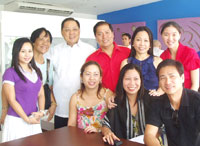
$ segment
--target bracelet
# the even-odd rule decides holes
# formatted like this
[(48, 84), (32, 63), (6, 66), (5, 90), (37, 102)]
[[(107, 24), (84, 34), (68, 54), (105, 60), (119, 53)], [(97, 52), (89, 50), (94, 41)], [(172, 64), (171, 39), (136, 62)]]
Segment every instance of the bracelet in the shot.
[(31, 120), (29, 119), (33, 116), (29, 116), (28, 119), (27, 123), (30, 124), (31, 124)]
[(55, 102), (51, 102), (51, 105), (53, 105), (57, 106), (57, 103)]
[(8, 106), (4, 107), (2, 107), (2, 110), (7, 110), (8, 108)]

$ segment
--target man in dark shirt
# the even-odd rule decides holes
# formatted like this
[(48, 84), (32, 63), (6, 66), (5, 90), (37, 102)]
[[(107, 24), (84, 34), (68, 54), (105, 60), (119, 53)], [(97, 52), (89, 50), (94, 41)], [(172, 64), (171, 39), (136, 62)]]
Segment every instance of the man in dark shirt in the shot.
[(170, 60), (165, 60), (158, 65), (157, 70), (157, 74), (159, 78), (159, 84), (162, 90), (166, 93), (160, 97), (152, 102), (151, 109), (148, 116), (144, 139), (146, 146), (160, 146), (158, 138), (158, 132), (160, 127), (164, 124), (168, 141), (168, 146), (194, 146), (198, 135), (200, 130), (200, 93), (187, 89), (183, 88), (184, 78), (184, 70), (182, 65), (180, 62), (168, 59)]

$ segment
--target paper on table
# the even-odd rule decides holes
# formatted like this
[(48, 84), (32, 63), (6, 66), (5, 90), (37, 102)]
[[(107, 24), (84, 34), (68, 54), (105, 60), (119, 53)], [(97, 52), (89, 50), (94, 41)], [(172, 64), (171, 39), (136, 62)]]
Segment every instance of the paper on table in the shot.
[(135, 137), (131, 139), (128, 140), (139, 143), (144, 144), (144, 135), (140, 135), (140, 136)]

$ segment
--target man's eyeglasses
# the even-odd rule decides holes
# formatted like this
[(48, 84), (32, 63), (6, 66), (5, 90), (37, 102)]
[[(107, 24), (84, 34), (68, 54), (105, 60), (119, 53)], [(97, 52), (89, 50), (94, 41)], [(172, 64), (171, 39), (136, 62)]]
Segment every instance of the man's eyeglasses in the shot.
[(179, 126), (178, 111), (178, 110), (173, 111), (175, 110), (173, 110), (172, 115), (173, 124), (178, 128)]

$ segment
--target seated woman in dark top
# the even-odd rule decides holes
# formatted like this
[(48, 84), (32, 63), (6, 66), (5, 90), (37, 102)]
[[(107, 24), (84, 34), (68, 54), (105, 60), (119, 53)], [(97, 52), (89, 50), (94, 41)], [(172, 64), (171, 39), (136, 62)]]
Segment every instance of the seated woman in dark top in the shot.
[(116, 89), (116, 93), (115, 102), (118, 105), (110, 110), (109, 110), (104, 118), (102, 130), (103, 138), (104, 142), (108, 142), (108, 143), (113, 145), (114, 144), (113, 140), (119, 140), (119, 138), (123, 138), (128, 139), (144, 134), (145, 124), (145, 120), (146, 112), (148, 111), (148, 107), (150, 102), (150, 97), (148, 93), (144, 88), (143, 80), (140, 68), (137, 65), (133, 64), (127, 64), (122, 68)]

